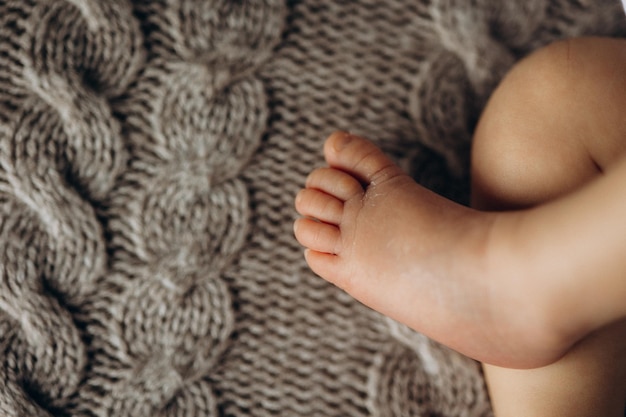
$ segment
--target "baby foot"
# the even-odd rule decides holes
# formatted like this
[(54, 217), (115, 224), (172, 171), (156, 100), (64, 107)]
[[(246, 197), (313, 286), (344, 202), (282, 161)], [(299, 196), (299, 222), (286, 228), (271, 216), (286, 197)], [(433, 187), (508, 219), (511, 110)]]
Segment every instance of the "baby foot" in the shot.
[(493, 262), (494, 228), (496, 214), (476, 211), (441, 197), (420, 186), (369, 141), (344, 132), (337, 132), (330, 136), (323, 147), (328, 167), (314, 170), (307, 179), (305, 188), (296, 196), (296, 209), (303, 217), (295, 221), (294, 228), (296, 238), (304, 246), (307, 263), (315, 273), (341, 288), (366, 305), (474, 359), (503, 366), (526, 367), (556, 359), (553, 345), (546, 348), (546, 339), (538, 338), (541, 320), (524, 309), (528, 301), (519, 295), (498, 276), (497, 262)]

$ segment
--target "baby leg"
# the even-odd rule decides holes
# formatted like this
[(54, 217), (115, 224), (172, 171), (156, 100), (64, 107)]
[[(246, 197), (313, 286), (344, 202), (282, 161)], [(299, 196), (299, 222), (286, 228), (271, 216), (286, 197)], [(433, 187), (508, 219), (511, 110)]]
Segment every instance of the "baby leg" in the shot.
[[(493, 95), (483, 115), (476, 132), (472, 157), (473, 206), (486, 210), (513, 209), (531, 207), (557, 198), (579, 188), (623, 161), (626, 149), (626, 66), (626, 42), (619, 40), (597, 39), (578, 39), (554, 44), (530, 56), (513, 69)], [(576, 345), (558, 361), (542, 368), (527, 370), (507, 369), (484, 365), (495, 413), (499, 417), (531, 416), (623, 416), (626, 396), (626, 322), (622, 321), (607, 326), (592, 333)], [(552, 254), (556, 258), (561, 255), (557, 250)], [(564, 287), (563, 298), (568, 295)]]
[[(622, 279), (626, 266), (626, 223), (619, 222), (626, 210), (626, 193), (621, 192), (626, 179), (626, 158), (601, 146), (592, 146), (597, 135), (616, 150), (624, 143), (607, 126), (615, 128), (622, 124), (619, 98), (623, 96), (624, 72), (607, 65), (590, 77), (612, 81), (590, 86), (575, 77), (595, 67), (575, 60), (577, 48), (564, 44), (558, 48), (566, 65), (559, 75), (541, 60), (527, 61), (515, 70), (493, 101), (491, 108), (509, 107), (509, 112), (488, 110), (477, 135), (474, 177), (477, 207), (490, 208), (525, 207), (549, 200), (535, 209), (497, 212), (477, 211), (451, 202), (419, 186), (368, 140), (341, 132), (331, 135), (323, 148), (328, 166), (312, 172), (295, 202), (301, 217), (294, 224), (296, 238), (307, 248), (306, 257), (311, 269), (369, 306), (473, 358), (496, 365), (520, 368), (534, 368), (555, 362), (585, 335), (626, 316), (626, 281)], [(594, 105), (605, 123), (592, 129), (583, 116), (572, 119), (571, 114), (586, 115)], [(556, 112), (551, 99), (574, 92), (574, 98), (566, 98)], [(604, 54), (613, 57), (624, 45), (609, 43), (614, 50)], [(536, 88), (519, 74), (540, 82)], [(480, 137), (496, 138), (494, 147)], [(532, 71), (523, 70), (531, 61), (544, 64), (531, 65)], [(529, 145), (529, 137), (545, 147)], [(598, 175), (604, 167), (611, 168), (604, 176)], [(612, 62), (606, 59), (594, 59), (589, 62)], [(589, 49), (601, 54), (603, 49), (594, 47)], [(568, 174), (559, 176), (559, 168)]]

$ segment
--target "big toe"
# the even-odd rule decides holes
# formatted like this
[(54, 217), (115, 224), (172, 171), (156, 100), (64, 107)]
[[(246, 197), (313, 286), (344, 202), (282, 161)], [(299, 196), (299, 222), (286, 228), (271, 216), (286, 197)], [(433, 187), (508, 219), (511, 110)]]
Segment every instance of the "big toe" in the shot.
[(327, 140), (324, 147), (324, 153), (328, 164), (332, 167), (346, 172), (352, 175), (365, 184), (374, 184), (383, 180), (402, 174), (402, 170), (396, 165), (383, 153), (381, 149), (368, 140), (349, 133), (340, 131), (332, 134)]

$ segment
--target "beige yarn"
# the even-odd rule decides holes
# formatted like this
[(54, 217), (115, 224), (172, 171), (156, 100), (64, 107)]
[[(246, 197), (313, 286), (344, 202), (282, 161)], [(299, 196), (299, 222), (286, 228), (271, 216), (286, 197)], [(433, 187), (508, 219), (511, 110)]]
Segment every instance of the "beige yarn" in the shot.
[(536, 0), (517, 2), (478, 0), (238, 1), (0, 0), (0, 416), (491, 416), (488, 400), (478, 365), (365, 308), (309, 271), (292, 235), (293, 197), (310, 170), (322, 163), (321, 142), (334, 129), (348, 129), (375, 139), (423, 184), (461, 201), (466, 199), (467, 158), (472, 129), (484, 103), (503, 73), (521, 56), (553, 39), (581, 34), (626, 34), (620, 3), (616, 1)]

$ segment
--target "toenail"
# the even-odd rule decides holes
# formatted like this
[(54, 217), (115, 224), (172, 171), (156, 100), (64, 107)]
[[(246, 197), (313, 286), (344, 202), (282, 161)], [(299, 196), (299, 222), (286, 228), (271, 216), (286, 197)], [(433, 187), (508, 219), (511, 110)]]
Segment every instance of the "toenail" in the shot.
[(295, 220), (293, 224), (293, 229), (294, 233), (297, 233), (297, 230), (299, 226), (298, 224), (299, 222), (299, 218)]
[(344, 132), (343, 132), (338, 135), (334, 141), (333, 145), (334, 149), (338, 152), (342, 150), (352, 141), (353, 137), (350, 133)]

